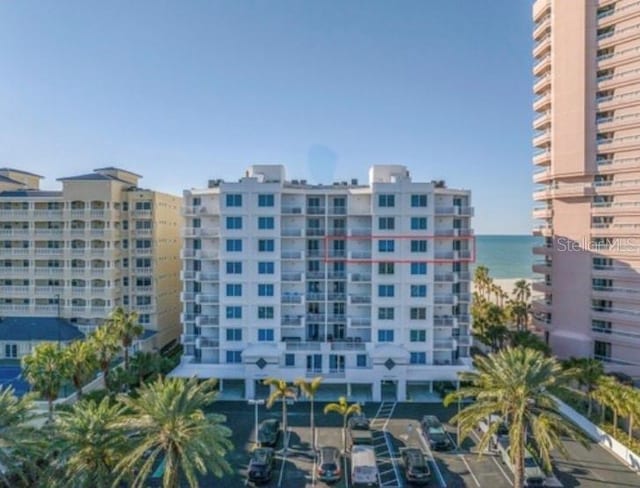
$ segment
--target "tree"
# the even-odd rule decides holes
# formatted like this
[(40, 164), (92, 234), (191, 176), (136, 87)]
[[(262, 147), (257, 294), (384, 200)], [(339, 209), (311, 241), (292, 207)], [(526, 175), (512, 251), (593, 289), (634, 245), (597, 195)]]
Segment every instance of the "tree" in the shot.
[(603, 375), (597, 381), (597, 385), (593, 393), (594, 399), (600, 403), (601, 407), (602, 420), (604, 421), (605, 417), (605, 412), (607, 407), (611, 409), (613, 418), (613, 422), (612, 422), (614, 429), (618, 429), (618, 415), (622, 415), (625, 410), (623, 392), (622, 388), (623, 386), (618, 380), (611, 376)]
[(83, 386), (93, 378), (96, 372), (98, 366), (96, 354), (93, 343), (86, 340), (79, 340), (71, 343), (65, 350), (65, 352), (69, 366), (69, 378), (73, 383), (77, 393), (78, 400), (82, 399), (83, 391)]
[(587, 411), (587, 416), (591, 418), (594, 396), (594, 394), (598, 386), (599, 381), (604, 374), (604, 368), (602, 362), (593, 358), (576, 358), (572, 357), (562, 363), (564, 369), (569, 370), (587, 399), (588, 404)]
[(7, 476), (8, 472), (21, 473), (20, 465), (22, 461), (31, 457), (30, 448), (33, 437), (32, 429), (27, 426), (28, 422), (34, 418), (31, 396), (17, 398), (12, 387), (0, 387), (0, 465), (4, 466), (7, 470), (0, 470), (0, 480), (8, 486), (13, 486)]
[[(296, 392), (285, 380), (274, 378), (266, 378), (262, 383), (271, 387), (271, 391), (266, 403), (267, 408), (271, 408), (279, 399), (282, 404), (282, 418), (283, 430), (286, 438), (287, 432), (287, 399), (296, 399)], [(284, 449), (286, 450), (288, 441), (285, 439), (285, 445)]]
[(513, 297), (516, 302), (526, 303), (530, 300), (531, 296), (531, 288), (530, 283), (526, 280), (522, 279), (514, 282), (514, 288), (512, 292)]
[(103, 374), (104, 384), (105, 388), (108, 388), (108, 379), (111, 363), (120, 350), (118, 339), (112, 327), (107, 322), (99, 327), (90, 334), (89, 339), (93, 346), (95, 351), (99, 366)]
[(346, 436), (347, 422), (349, 417), (354, 414), (361, 414), (361, 407), (358, 403), (348, 404), (346, 397), (340, 396), (337, 403), (329, 403), (324, 408), (324, 414), (332, 413), (337, 413), (343, 417), (343, 427), (342, 431), (343, 443), (343, 450), (346, 450)]
[(310, 419), (311, 439), (312, 447), (315, 448), (315, 425), (314, 402), (315, 397), (324, 378), (320, 376), (318, 376), (307, 382), (304, 378), (297, 378), (294, 383), (310, 401)]
[(109, 488), (113, 482), (113, 471), (120, 460), (127, 451), (127, 439), (122, 428), (117, 427), (121, 422), (125, 413), (125, 407), (120, 403), (110, 401), (109, 397), (105, 397), (99, 404), (92, 400), (79, 402), (74, 405), (71, 411), (61, 411), (56, 420), (56, 431), (58, 455), (55, 463), (64, 466), (66, 480), (74, 480), (74, 487), (83, 488)]
[(156, 353), (146, 352), (137, 352), (131, 359), (131, 372), (137, 376), (138, 384), (142, 384), (147, 377), (153, 375), (159, 375), (162, 371), (163, 365), (170, 361)]
[(480, 265), (475, 269), (474, 276), (473, 280), (478, 294), (484, 298), (487, 298), (489, 287), (490, 289), (490, 282), (492, 281), (489, 275), (489, 270), (486, 266)]
[(549, 345), (542, 339), (539, 336), (528, 330), (518, 330), (510, 332), (510, 342), (512, 347), (522, 347), (537, 350), (548, 356), (551, 352)]
[(198, 475), (212, 474), (218, 478), (232, 470), (224, 455), (233, 447), (230, 440), (231, 430), (223, 424), (227, 421), (224, 415), (204, 412), (216, 399), (215, 379), (201, 381), (194, 377), (187, 380), (179, 378), (158, 378), (155, 382), (141, 385), (135, 398), (123, 395), (117, 397), (130, 412), (119, 425), (132, 433), (133, 447), (116, 466), (117, 482), (130, 473), (135, 473), (131, 486), (135, 488), (146, 486), (146, 480), (160, 461), (163, 465), (162, 488), (178, 488), (181, 474), (192, 488), (198, 487)]
[(143, 326), (139, 324), (137, 312), (127, 312), (121, 307), (117, 307), (110, 315), (106, 322), (113, 328), (118, 339), (121, 343), (124, 355), (124, 369), (129, 372), (129, 350), (134, 340), (144, 332)]
[(23, 357), (22, 361), (23, 375), (31, 385), (33, 389), (42, 395), (48, 402), (48, 413), (49, 421), (53, 421), (53, 402), (58, 398), (59, 392), (62, 387), (64, 380), (69, 377), (69, 366), (68, 357), (65, 351), (61, 349), (57, 344), (50, 342), (43, 342), (35, 346), (31, 353)]
[[(587, 445), (584, 434), (559, 412), (557, 402), (550, 393), (551, 389), (567, 387), (570, 377), (554, 358), (547, 357), (539, 351), (523, 348), (509, 348), (475, 360), (475, 370), (459, 373), (460, 380), (469, 383), (445, 398), (445, 406), (462, 399), (471, 398), (476, 399), (453, 417), (452, 422), (459, 424), (461, 438), (467, 437), (480, 423), (493, 415), (498, 415), (503, 422), (508, 425), (510, 444), (509, 454), (514, 470), (514, 488), (522, 488), (524, 481), (524, 456), (528, 433), (534, 437), (538, 455), (547, 471), (551, 469), (550, 453), (555, 447), (566, 457), (567, 451), (560, 437), (568, 436)], [(477, 449), (481, 452), (485, 450), (500, 426), (500, 422), (493, 422), (481, 438)]]

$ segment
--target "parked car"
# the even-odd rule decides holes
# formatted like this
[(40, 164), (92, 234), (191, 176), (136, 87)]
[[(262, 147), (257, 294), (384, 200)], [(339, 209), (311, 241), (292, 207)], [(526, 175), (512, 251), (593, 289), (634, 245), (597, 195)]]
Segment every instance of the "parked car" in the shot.
[(277, 443), (279, 438), (280, 432), (280, 421), (277, 419), (266, 419), (260, 423), (258, 430), (258, 442), (261, 447), (274, 447)]
[(249, 463), (248, 472), (248, 480), (256, 484), (265, 483), (271, 480), (273, 469), (275, 462), (274, 450), (270, 448), (261, 447), (254, 450)]
[(337, 447), (326, 446), (319, 449), (317, 456), (317, 471), (318, 479), (324, 482), (335, 482), (340, 480), (342, 476), (341, 465), (341, 458), (340, 451)]
[(401, 454), (405, 470), (405, 477), (409, 483), (424, 485), (428, 484), (431, 476), (431, 473), (423, 452), (419, 449), (413, 448), (403, 449)]
[(348, 429), (350, 446), (359, 445), (373, 445), (373, 436), (371, 430)]
[[(543, 487), (545, 482), (546, 477), (543, 470), (539, 466), (527, 448), (524, 455), (524, 486), (528, 488), (539, 487)], [(515, 469), (511, 462), (509, 451), (509, 437), (505, 435), (498, 437), (498, 451), (503, 462), (513, 473)]]
[(449, 450), (452, 446), (451, 441), (442, 424), (436, 416), (431, 415), (427, 415), (422, 418), (421, 427), (424, 435), (431, 449), (438, 450)]
[(374, 448), (370, 446), (357, 445), (352, 448), (351, 455), (351, 479), (353, 488), (368, 487), (376, 487), (380, 486), (380, 480), (379, 473), (376, 462), (376, 458)]
[(348, 428), (356, 430), (369, 430), (370, 426), (370, 422), (364, 413), (358, 413), (360, 414), (355, 414), (350, 417), (348, 421)]

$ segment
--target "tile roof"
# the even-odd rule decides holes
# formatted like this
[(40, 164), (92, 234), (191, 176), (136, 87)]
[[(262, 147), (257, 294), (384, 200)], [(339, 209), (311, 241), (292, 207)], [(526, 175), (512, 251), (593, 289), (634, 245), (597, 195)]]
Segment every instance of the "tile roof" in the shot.
[(59, 339), (63, 341), (68, 341), (83, 338), (84, 336), (79, 329), (66, 320), (55, 317), (2, 317), (0, 320), (0, 341), (56, 341)]

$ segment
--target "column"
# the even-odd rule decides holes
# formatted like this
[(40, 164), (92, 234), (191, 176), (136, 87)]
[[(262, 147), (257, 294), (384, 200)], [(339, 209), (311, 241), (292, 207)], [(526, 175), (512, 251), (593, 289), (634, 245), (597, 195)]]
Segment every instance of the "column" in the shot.
[(372, 384), (372, 393), (373, 401), (375, 402), (379, 402), (382, 400), (381, 387), (381, 381), (379, 380), (375, 380)]
[(254, 399), (255, 397), (255, 381), (251, 378), (249, 379), (245, 379), (245, 399)]
[(400, 402), (402, 402), (406, 401), (406, 386), (407, 382), (404, 380), (397, 380), (396, 387), (396, 400)]

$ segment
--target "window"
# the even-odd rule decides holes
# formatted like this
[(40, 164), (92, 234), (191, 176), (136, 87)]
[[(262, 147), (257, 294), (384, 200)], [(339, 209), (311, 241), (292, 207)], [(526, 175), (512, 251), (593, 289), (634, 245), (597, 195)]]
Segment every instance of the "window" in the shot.
[(410, 310), (410, 319), (413, 320), (426, 320), (426, 308), (424, 307), (412, 307)]
[(258, 242), (258, 251), (261, 252), (273, 252), (275, 247), (275, 241), (272, 239), (259, 239)]
[(381, 275), (393, 275), (395, 267), (393, 262), (381, 262), (379, 263), (378, 264), (378, 273)]
[(411, 285), (410, 289), (410, 293), (411, 297), (426, 297), (427, 293), (427, 286), (425, 285)]
[(232, 364), (237, 364), (241, 363), (241, 351), (226, 351), (226, 362)]
[(379, 285), (378, 288), (378, 296), (381, 297), (394, 297), (394, 285)]
[(425, 194), (415, 194), (411, 195), (411, 207), (427, 207), (427, 195)]
[(8, 358), (17, 358), (17, 344), (5, 344), (5, 357)]
[(274, 195), (272, 194), (259, 194), (258, 197), (258, 206), (261, 207), (274, 207)]
[(226, 217), (226, 228), (229, 230), (238, 230), (242, 229), (242, 217)]
[(146, 305), (150, 305), (151, 303), (151, 296), (145, 295), (138, 295), (140, 296), (136, 296), (136, 305), (139, 306)]
[(395, 218), (393, 217), (380, 217), (378, 220), (378, 226), (380, 230), (394, 230), (395, 228)]
[(274, 274), (274, 271), (275, 267), (274, 262), (258, 262), (258, 273), (261, 274)]
[(415, 329), (411, 329), (413, 330), (410, 330), (410, 342), (426, 342), (426, 330)]
[(226, 309), (226, 318), (229, 319), (241, 319), (242, 317), (242, 307), (240, 306), (227, 306)]
[(378, 342), (393, 342), (394, 340), (394, 330), (392, 329), (381, 329), (379, 330), (378, 331)]
[(151, 210), (152, 206), (150, 201), (137, 201), (135, 204), (135, 209), (138, 210)]
[(288, 367), (294, 367), (295, 365), (295, 354), (288, 353), (286, 354), (285, 355), (285, 366)]
[(151, 259), (149, 258), (137, 258), (136, 261), (136, 267), (139, 268), (150, 268), (151, 266)]
[(226, 270), (227, 274), (242, 274), (242, 262), (239, 262), (231, 261), (226, 263)]
[(231, 297), (238, 297), (242, 296), (242, 284), (227, 284), (226, 287), (226, 296)]
[(192, 205), (195, 206), (200, 206), (201, 204), (201, 198), (199, 197), (193, 197), (192, 201)]
[(395, 205), (395, 195), (391, 194), (380, 194), (378, 197), (378, 203), (379, 207), (394, 207)]
[[(135, 241), (135, 245), (136, 249), (150, 249), (151, 247), (151, 240), (145, 239), (138, 239)], [(53, 246), (48, 246), (51, 247)]]
[(242, 341), (242, 329), (238, 328), (234, 328), (230, 329), (226, 329), (226, 340), (229, 341)]
[(395, 241), (390, 239), (384, 239), (378, 241), (378, 248), (379, 252), (394, 252), (395, 248)]
[(240, 239), (227, 239), (226, 242), (226, 251), (229, 252), (242, 252), (242, 240)]
[(367, 367), (367, 355), (365, 354), (358, 354), (356, 360), (356, 366), (360, 368), (364, 368)]
[(379, 307), (378, 310), (378, 319), (381, 320), (393, 320), (394, 318), (394, 308), (392, 307)]
[(427, 228), (427, 218), (425, 217), (412, 217), (410, 223), (411, 229), (414, 230), (426, 230)]
[(148, 314), (140, 314), (138, 319), (139, 323), (144, 325), (152, 323), (151, 322), (150, 315)]
[(258, 220), (258, 229), (264, 230), (265, 229), (274, 229), (274, 222), (275, 222), (273, 217), (259, 217)]
[(272, 329), (258, 329), (258, 341), (263, 342), (270, 342), (274, 340), (274, 330)]
[(274, 296), (274, 285), (272, 284), (258, 284), (258, 296), (270, 296), (268, 297)]
[(258, 319), (273, 319), (274, 317), (274, 307), (272, 306), (259, 306), (258, 309)]
[(423, 253), (427, 252), (427, 241), (425, 240), (411, 240), (410, 248), (412, 253)]
[(606, 360), (611, 358), (611, 343), (607, 342), (599, 341), (594, 341), (594, 355), (597, 359)]
[(240, 194), (227, 194), (226, 197), (226, 206), (229, 207), (241, 207), (242, 205), (242, 195)]
[(412, 276), (413, 275), (426, 275), (427, 273), (427, 263), (423, 262), (412, 262), (410, 267)]
[(410, 355), (410, 364), (426, 364), (426, 353), (424, 352), (411, 352)]

